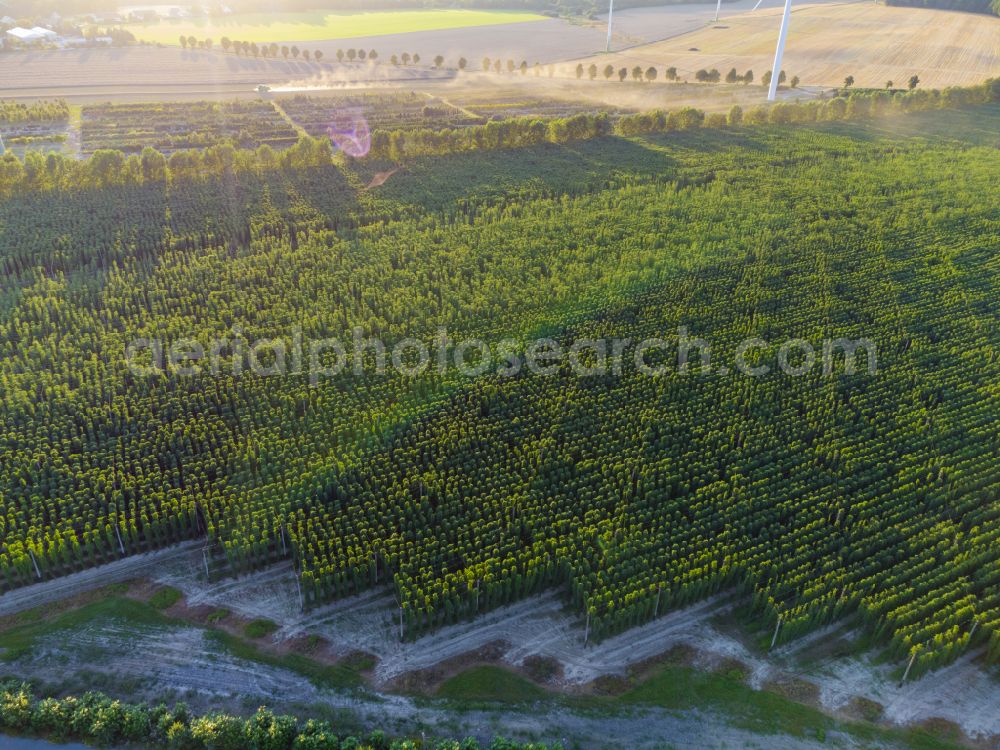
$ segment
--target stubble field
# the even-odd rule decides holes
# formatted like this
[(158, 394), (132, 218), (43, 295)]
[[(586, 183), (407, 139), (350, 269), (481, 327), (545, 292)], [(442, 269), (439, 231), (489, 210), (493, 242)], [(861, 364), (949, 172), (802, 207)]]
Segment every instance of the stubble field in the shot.
[(251, 13), (219, 18), (199, 18), (165, 19), (154, 22), (129, 24), (124, 27), (141, 40), (162, 44), (177, 44), (180, 34), (192, 35), (199, 39), (208, 37), (218, 41), (222, 36), (259, 43), (348, 39), (376, 35), (497, 25), (542, 20), (542, 16), (531, 13), (504, 11), (445, 10), (433, 10), (336, 13), (321, 11), (286, 13)]
[[(1000, 19), (982, 15), (912, 8), (897, 8), (867, 3), (825, 4), (804, 6), (793, 11), (784, 64), (789, 76), (798, 75), (804, 85), (837, 86), (850, 74), (859, 86), (882, 87), (891, 79), (897, 86), (904, 85), (912, 75), (918, 75), (924, 88), (974, 84), (1000, 74)], [(681, 76), (692, 80), (696, 70), (717, 68), (724, 75), (731, 67), (742, 73), (751, 68), (758, 78), (772, 67), (781, 10), (775, 7), (736, 15), (724, 14), (719, 23), (667, 40), (632, 48), (621, 53), (584, 59), (585, 66), (595, 61), (601, 68), (609, 62), (617, 67), (675, 66)]]

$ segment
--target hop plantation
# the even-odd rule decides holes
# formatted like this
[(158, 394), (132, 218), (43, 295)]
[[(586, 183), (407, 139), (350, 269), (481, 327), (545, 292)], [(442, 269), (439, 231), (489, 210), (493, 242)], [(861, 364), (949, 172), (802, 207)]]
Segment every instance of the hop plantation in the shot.
[[(563, 591), (591, 640), (606, 637), (724, 588), (740, 588), (777, 643), (854, 612), (916, 674), (985, 643), (1000, 657), (1000, 479), (998, 329), (997, 105), (995, 84), (968, 90), (875, 95), (709, 120), (695, 110), (621, 117), (582, 115), (554, 122), (513, 120), (456, 130), (376, 131), (368, 161), (331, 160), (329, 143), (304, 137), (288, 150), (238, 150), (225, 143), (197, 152), (125, 154), (101, 149), (83, 163), (56, 156), (0, 160), (0, 310), (2, 582), (9, 589), (189, 538), (205, 538), (211, 576), (229, 575), (292, 559), (307, 608), (377, 585), (396, 589), (399, 633), (405, 639), (550, 587)], [(768, 341), (754, 355), (773, 364), (781, 340), (870, 339), (878, 344), (879, 370), (744, 378), (715, 367), (650, 377), (629, 366), (605, 374), (463, 378), (431, 369), (418, 376), (346, 372), (313, 385), (305, 375), (134, 376), (123, 356), (130, 340), (278, 338), (298, 327), (306, 337), (349, 337), (355, 326), (391, 344), (409, 336), (430, 340), (441, 325), (458, 338), (647, 339), (684, 328), (711, 341), (720, 365), (748, 337)], [(403, 165), (376, 190), (363, 186)]]

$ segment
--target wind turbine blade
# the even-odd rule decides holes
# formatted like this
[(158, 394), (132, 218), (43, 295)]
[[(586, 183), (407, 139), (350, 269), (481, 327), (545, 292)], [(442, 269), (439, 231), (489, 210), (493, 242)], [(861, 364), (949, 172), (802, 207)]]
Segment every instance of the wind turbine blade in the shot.
[(612, 30), (614, 7), (614, 0), (610, 0), (609, 9), (608, 28), (606, 48), (606, 52), (610, 52), (612, 39)]
[(779, 35), (768, 96), (768, 101), (775, 101), (780, 75), (784, 51), (790, 19), (792, 0), (786, 0)]

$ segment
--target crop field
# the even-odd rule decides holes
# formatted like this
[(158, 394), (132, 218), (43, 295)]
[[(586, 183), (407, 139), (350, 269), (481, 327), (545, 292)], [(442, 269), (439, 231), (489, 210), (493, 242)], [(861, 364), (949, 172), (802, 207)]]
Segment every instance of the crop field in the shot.
[(606, 105), (584, 101), (562, 100), (522, 93), (512, 92), (505, 94), (501, 93), (487, 93), (459, 95), (451, 98), (454, 103), (487, 119), (501, 119), (526, 116), (541, 117), (565, 117), (584, 112), (606, 112), (611, 115), (635, 112), (631, 108)]
[[(357, 189), (380, 164), (297, 166), (295, 160), (176, 178), (15, 195), (0, 204), (0, 356), (2, 543), (0, 571), (7, 589), (190, 538), (207, 538), (214, 575), (246, 572), (291, 558), (307, 608), (391, 582), (405, 640), (550, 588), (560, 592), (596, 642), (733, 586), (742, 592), (762, 626), (781, 644), (852, 613), (898, 662), (912, 659), (914, 676), (988, 643), (994, 657), (1000, 649), (1000, 446), (994, 424), (1000, 405), (995, 352), (1000, 279), (994, 190), (1000, 108), (921, 114), (946, 136), (920, 135), (923, 127), (831, 123), (797, 127), (740, 127), (415, 159), (377, 190)], [(619, 372), (574, 375), (565, 363), (549, 373), (353, 371), (311, 381), (303, 371), (257, 375), (229, 366), (188, 376), (130, 371), (123, 354), (137, 340), (228, 342), (220, 349), (242, 363), (235, 340), (351, 339), (355, 327), (392, 345), (408, 337), (433, 342), (441, 325), (452, 338), (510, 339), (521, 363), (526, 340), (545, 334), (568, 349), (573, 340), (665, 338), (662, 365), (677, 361), (679, 328), (710, 339), (719, 366), (646, 374), (627, 355)], [(781, 340), (867, 339), (877, 346), (877, 371), (814, 368), (799, 376), (738, 376), (731, 355), (748, 336), (764, 340), (753, 363), (775, 362)]]
[(217, 41), (224, 36), (250, 42), (299, 42), (343, 39), (414, 32), (458, 29), (477, 26), (490, 26), (544, 20), (543, 16), (522, 12), (449, 9), (438, 10), (364, 12), (295, 12), (243, 13), (221, 18), (162, 19), (155, 22), (126, 24), (122, 27), (134, 34), (137, 39), (154, 43), (176, 45), (180, 35), (193, 36), (199, 39), (210, 38)]
[(183, 149), (200, 148), (224, 142), (247, 149), (266, 144), (274, 148), (283, 148), (296, 143), (298, 134), (268, 101), (252, 100), (247, 101), (175, 103), (86, 105), (82, 108), (81, 145), (84, 153), (91, 153), (98, 149), (116, 149), (128, 153), (138, 153), (147, 145), (167, 154)]
[(54, 151), (63, 152), (68, 150), (70, 139), (70, 109), (65, 101), (43, 102), (28, 104), (0, 100), (0, 137), (7, 151), (21, 157), (29, 150), (44, 152)]
[[(938, 87), (975, 84), (1000, 74), (1000, 18), (986, 15), (859, 3), (810, 5), (794, 9), (783, 65), (789, 76), (798, 75), (804, 85), (839, 86), (849, 74), (859, 86), (884, 87), (889, 80), (901, 86), (913, 75), (919, 75), (923, 86)], [(698, 69), (719, 69), (723, 75), (731, 68), (755, 71), (757, 79), (772, 66), (781, 10), (774, 8), (722, 17), (719, 24), (653, 44), (635, 47), (611, 56), (591, 58), (601, 66), (609, 62), (617, 66), (673, 66), (690, 81)]]
[(309, 134), (315, 136), (326, 135), (332, 119), (340, 112), (357, 112), (363, 116), (372, 130), (441, 129), (477, 124), (482, 121), (436, 97), (430, 97), (410, 91), (400, 93), (382, 93), (360, 92), (330, 96), (309, 96), (302, 94), (280, 100), (280, 106), (291, 118)]

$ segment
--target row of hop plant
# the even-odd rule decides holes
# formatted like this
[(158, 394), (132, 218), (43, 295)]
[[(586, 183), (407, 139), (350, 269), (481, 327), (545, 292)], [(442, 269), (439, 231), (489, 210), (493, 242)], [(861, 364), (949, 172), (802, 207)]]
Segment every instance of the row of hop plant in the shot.
[[(546, 423), (548, 397), (536, 390), (530, 397), (489, 396), (486, 413), (493, 417), (498, 404), (531, 404), (531, 413), (500, 411), (503, 433), (478, 433), (469, 426), (461, 430), (476, 452), (452, 457), (446, 447), (434, 448), (440, 429), (419, 430), (427, 444), (415, 466), (407, 466), (408, 455), (399, 444), (392, 447), (392, 459), (375, 457), (373, 466), (359, 470), (362, 486), (335, 490), (330, 518), (297, 533), (306, 581), (322, 586), (322, 577), (354, 569), (354, 586), (370, 585), (364, 573), (368, 550), (356, 541), (351, 547), (321, 544), (327, 522), (334, 540), (386, 538), (387, 531), (362, 531), (349, 525), (363, 520), (344, 513), (343, 497), (384, 498), (388, 506), (367, 516), (391, 522), (401, 508), (399, 522), (420, 541), (423, 529), (434, 528), (449, 538), (461, 540), (461, 527), (479, 529), (476, 546), (488, 558), (479, 563), (454, 547), (447, 548), (459, 561), (420, 554), (428, 546), (420, 542), (409, 548), (395, 544), (377, 554), (387, 560), (400, 588), (406, 630), (416, 633), (480, 610), (485, 596), (495, 604), (513, 600), (538, 587), (532, 569), (546, 571), (539, 582), (565, 577), (577, 604), (587, 607), (595, 638), (635, 624), (658, 610), (697, 599), (748, 574), (760, 595), (757, 606), (770, 613), (772, 625), (780, 619), (779, 642), (848, 613), (887, 587), (913, 585), (914, 562), (889, 542), (903, 539), (892, 524), (907, 524), (935, 507), (924, 499), (929, 492), (966, 498), (951, 510), (966, 518), (989, 504), (988, 455), (972, 453), (978, 486), (949, 486), (947, 474), (936, 470), (914, 486), (893, 488), (893, 477), (874, 482), (882, 455), (869, 457), (871, 475), (852, 480), (842, 476), (832, 487), (822, 472), (843, 464), (833, 453), (806, 467), (798, 488), (773, 511), (758, 510), (740, 518), (751, 525), (739, 537), (740, 545), (724, 554), (699, 552), (705, 540), (717, 538), (727, 522), (722, 509), (749, 502), (750, 495), (739, 487), (720, 486), (704, 498), (718, 497), (702, 508), (690, 498), (699, 496), (697, 473), (647, 488), (641, 478), (632, 488), (624, 471), (615, 485), (574, 486), (574, 472), (569, 469), (545, 490), (553, 494), (540, 518), (550, 520), (554, 508), (564, 509), (569, 540), (559, 535), (560, 522), (544, 521), (544, 533), (531, 533), (527, 520), (541, 509), (524, 507), (510, 493), (532, 475), (531, 466), (520, 463), (509, 447), (530, 445), (534, 435), (508, 425)], [(607, 553), (620, 545), (621, 530), (596, 531), (594, 547), (582, 546), (574, 517), (599, 511), (587, 502), (609, 502), (631, 495), (630, 513), (648, 503), (652, 514), (640, 526), (648, 529), (660, 513), (662, 526), (651, 526), (650, 557), (644, 559), (632, 543), (621, 565), (622, 594), (608, 589)], [(762, 474), (756, 492), (773, 492), (771, 471), (796, 467), (798, 449), (791, 447), (775, 455), (761, 452), (752, 466)], [(631, 454), (607, 434), (593, 438), (594, 424), (585, 423), (569, 434), (586, 436), (582, 451), (607, 443), (610, 455), (602, 461), (588, 456), (587, 464), (613, 467), (613, 456)], [(995, 565), (994, 533), (957, 541), (978, 551), (978, 565)], [(407, 493), (401, 475), (425, 477), (438, 466), (462, 466), (461, 479), (423, 479)], [(464, 415), (456, 403), (446, 410), (446, 425), (475, 423), (485, 410), (479, 401)], [(934, 606), (926, 606), (909, 612), (927, 635), (930, 628), (941, 629)], [(961, 566), (938, 565), (936, 589), (962, 580)], [(664, 558), (663, 539), (673, 536), (684, 527), (694, 548), (676, 547)], [(611, 399), (617, 410), (633, 419), (643, 408), (623, 399)], [(943, 530), (930, 525), (926, 544), (918, 547), (929, 552), (939, 547)], [(815, 502), (802, 506), (793, 497), (817, 481)], [(891, 389), (865, 396), (877, 404), (901, 397)], [(868, 499), (845, 506), (837, 495), (863, 491)], [(607, 424), (614, 435), (629, 429), (606, 414), (596, 424)], [(667, 581), (644, 580), (642, 571), (674, 571)], [(996, 598), (987, 587), (971, 584), (987, 607)], [(353, 592), (353, 587), (340, 588), (343, 578), (318, 599)], [(657, 321), (654, 310), (627, 314), (630, 320)], [(945, 652), (960, 650), (964, 635), (950, 628), (953, 638)], [(832, 567), (826, 578), (816, 582), (817, 559)], [(370, 481), (386, 471), (402, 473), (372, 488)], [(779, 518), (801, 516), (791, 536)], [(490, 492), (497, 484), (493, 471), (506, 478), (504, 493)], [(686, 404), (691, 393), (662, 399), (668, 404)], [(669, 301), (657, 297), (653, 310), (676, 309)], [(492, 470), (487, 476), (465, 467), (469, 461)], [(565, 566), (565, 559), (582, 554), (587, 563)], [(646, 331), (615, 331), (639, 339), (657, 329)], [(692, 525), (702, 515), (719, 527)], [(465, 518), (460, 508), (477, 508), (475, 518)], [(946, 450), (963, 450), (963, 446), (944, 441)], [(666, 501), (673, 496), (685, 505), (682, 509)], [(698, 408), (686, 417), (697, 425)], [(907, 622), (896, 617), (893, 627), (902, 628)], [(956, 623), (973, 624), (958, 613)], [(850, 566), (832, 576), (833, 571), (846, 562)], [(659, 451), (671, 448), (667, 441), (658, 445)], [(491, 445), (495, 453), (478, 455)], [(792, 394), (808, 401), (803, 391)], [(859, 529), (867, 531), (852, 542)], [(563, 398), (560, 413), (569, 407)], [(471, 578), (462, 571), (476, 570)]]
[[(2, 449), (4, 543), (10, 566), (32, 573), (27, 544), (59, 561), (102, 542), (91, 534), (130, 522), (148, 546), (163, 546), (178, 523), (224, 547), (239, 570), (292, 554), (310, 602), (321, 602), (391, 578), (399, 597), (407, 636), (559, 584), (599, 638), (740, 581), (785, 639), (850, 608), (876, 607), (881, 591), (901, 592), (913, 615), (886, 608), (886, 637), (900, 630), (932, 652), (957, 651), (973, 627), (962, 618), (968, 594), (985, 610), (997, 606), (991, 582), (946, 565), (927, 591), (917, 589), (927, 556), (943, 558), (949, 539), (971, 549), (982, 571), (995, 570), (996, 539), (971, 529), (986, 526), (997, 482), (987, 346), (982, 336), (996, 310), (988, 272), (972, 278), (961, 270), (988, 251), (989, 194), (996, 156), (991, 150), (856, 142), (818, 130), (761, 129), (748, 147), (674, 150), (653, 175), (633, 166), (563, 190), (534, 182), (510, 194), (474, 195), (438, 211), (377, 203), (361, 218), (349, 185), (317, 143), (303, 145), (302, 162), (258, 169), (259, 154), (217, 148), (196, 156), (197, 180), (170, 178), (20, 195), (3, 210), (18, 239), (3, 259), (20, 293), (0, 323), (6, 436)], [(107, 358), (137, 332), (165, 337), (226, 333), (237, 323), (248, 338), (281, 336), (298, 323), (308, 335), (363, 326), (391, 342), (445, 323), (466, 334), (536, 330), (550, 313), (577, 338), (661, 336), (687, 321), (729, 346), (756, 331), (772, 339), (826, 331), (877, 332), (885, 376), (837, 381), (621, 377), (480, 379), (354, 377), (311, 388), (304, 377), (133, 378)], [(934, 606), (945, 593), (963, 603), (935, 633)], [(53, 227), (30, 222), (40, 200), (53, 212)], [(887, 212), (887, 185), (909, 197)], [(715, 143), (710, 132), (693, 135), (690, 144)], [(581, 132), (608, 120), (582, 118)], [(536, 149), (535, 160), (561, 150)], [(66, 243), (67, 227), (83, 228)]]

